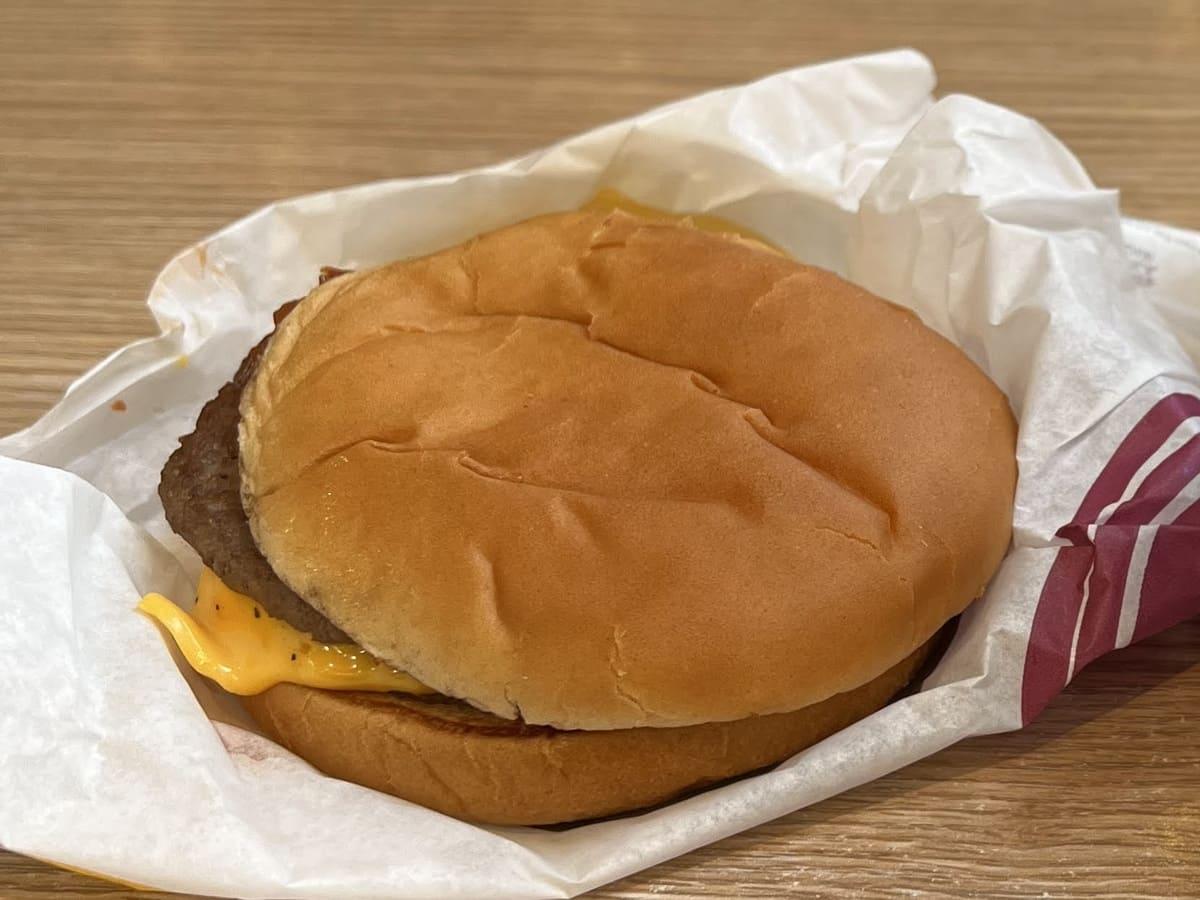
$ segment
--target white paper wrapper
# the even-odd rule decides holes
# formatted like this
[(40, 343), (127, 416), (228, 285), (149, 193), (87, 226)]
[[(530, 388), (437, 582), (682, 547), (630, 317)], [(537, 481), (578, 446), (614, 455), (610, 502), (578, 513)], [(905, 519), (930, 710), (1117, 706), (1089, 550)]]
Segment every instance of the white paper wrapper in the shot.
[[(747, 86), (703, 95), (581, 136), (512, 163), (448, 176), (386, 182), (300, 198), (262, 210), (173, 259), (155, 283), (148, 301), (164, 334), (122, 349), (84, 377), (36, 424), (0, 446), (0, 618), (0, 843), (14, 850), (145, 885), (224, 897), (570, 896), (882, 775), (968, 736), (1021, 727), (1092, 657), (1197, 612), (1200, 559), (1200, 398), (1200, 235), (1121, 218), (1115, 193), (1096, 189), (1074, 157), (1036, 122), (961, 95), (933, 102), (934, 72), (919, 53), (896, 52), (786, 72)], [(365, 266), (436, 249), (533, 214), (578, 206), (603, 186), (670, 210), (714, 213), (755, 229), (800, 260), (832, 269), (915, 311), (966, 350), (1007, 391), (1021, 422), (1014, 546), (984, 599), (965, 614), (953, 645), (923, 689), (768, 772), (643, 815), (561, 831), (477, 827), (326, 777), (248, 730), (237, 705), (194, 677), (185, 681), (156, 628), (132, 610), (141, 593), (153, 589), (184, 598), (199, 564), (167, 527), (155, 492), (160, 467), (198, 412), (263, 332), (276, 305), (307, 292), (320, 265)]]

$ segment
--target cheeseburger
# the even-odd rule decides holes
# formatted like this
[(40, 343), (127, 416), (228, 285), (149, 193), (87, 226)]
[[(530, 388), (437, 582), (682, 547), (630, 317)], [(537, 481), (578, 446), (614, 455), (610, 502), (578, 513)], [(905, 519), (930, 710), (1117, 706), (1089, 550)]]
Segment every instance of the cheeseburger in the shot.
[(428, 256), (355, 272), (327, 270), (312, 293), (277, 312), (275, 331), (252, 350), (166, 464), (159, 489), (168, 520), (206, 564), (192, 612), (152, 594), (140, 606), (170, 632), (190, 666), (238, 695), (265, 733), (324, 772), (466, 819), (497, 824), (549, 824), (639, 809), (778, 762), (882, 707), (915, 676), (940, 628), (982, 593), (1008, 546), (1015, 479), (1015, 423), (1003, 395), (965, 355), (906, 311), (819, 269), (798, 264), (757, 241), (661, 217), (588, 209), (524, 221)]

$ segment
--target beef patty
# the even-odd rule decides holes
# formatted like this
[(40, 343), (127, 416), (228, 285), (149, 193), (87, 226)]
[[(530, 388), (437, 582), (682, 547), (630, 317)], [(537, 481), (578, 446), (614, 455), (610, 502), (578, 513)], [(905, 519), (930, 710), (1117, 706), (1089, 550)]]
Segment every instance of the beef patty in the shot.
[[(234, 376), (200, 412), (193, 432), (181, 438), (180, 445), (164, 466), (158, 490), (169, 525), (197, 551), (203, 561), (229, 587), (258, 601), (270, 615), (283, 620), (323, 642), (347, 642), (351, 639), (280, 580), (254, 542), (241, 500), (238, 437), (240, 397), (270, 339), (270, 334), (251, 350)], [(274, 316), (277, 325), (299, 301), (283, 305)], [(322, 281), (333, 276), (323, 271)]]

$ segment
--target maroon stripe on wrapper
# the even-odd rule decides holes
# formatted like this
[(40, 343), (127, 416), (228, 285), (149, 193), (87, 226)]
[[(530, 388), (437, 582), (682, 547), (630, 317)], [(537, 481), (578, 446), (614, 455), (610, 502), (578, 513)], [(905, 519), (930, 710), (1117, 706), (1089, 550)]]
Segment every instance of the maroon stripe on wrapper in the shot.
[(1116, 509), (1105, 524), (1148, 524), (1200, 474), (1200, 435), (1195, 435), (1168, 457), (1148, 475), (1133, 497)]
[(1192, 504), (1171, 523), (1171, 527), (1179, 529), (1192, 528), (1200, 528), (1200, 499)]
[(1057, 554), (1048, 574), (1039, 599), (1027, 647), (1022, 688), (1022, 722), (1027, 725), (1062, 688), (1067, 680), (1070, 648), (1083, 596), (1083, 587), (1092, 563), (1094, 550), (1089, 546), (1062, 548)]
[(1200, 415), (1200, 397), (1187, 394), (1172, 394), (1158, 401), (1134, 427), (1119, 446), (1085, 496), (1071, 523), (1060, 528), (1057, 534), (1077, 544), (1089, 543), (1085, 527), (1095, 523), (1101, 511), (1107, 506), (1118, 501), (1134, 475), (1182, 422), (1189, 418)]
[[(1084, 584), (1094, 567), (1100, 574), (1088, 587), (1088, 606), (1099, 604), (1089, 631), (1089, 647), (1101, 644), (1110, 632), (1114, 643), (1129, 564), (1128, 554), (1121, 565), (1122, 542), (1120, 530), (1113, 530), (1113, 536), (1095, 544), (1087, 533), (1105, 507), (1118, 502), (1135, 474), (1185, 420), (1200, 415), (1200, 396), (1176, 393), (1159, 400), (1129, 432), (1086, 493), (1073, 520), (1056, 532), (1074, 546), (1059, 549), (1043, 587), (1034, 616), (1025, 661), (1022, 690), (1022, 722), (1029, 723), (1068, 682), (1071, 650), (1084, 593)], [(1114, 529), (1126, 529), (1136, 537), (1138, 521), (1130, 521)], [(1150, 499), (1137, 509), (1143, 513), (1151, 507)]]
[(1198, 434), (1169, 456), (1147, 476), (1132, 498), (1121, 504), (1105, 522), (1097, 527), (1095, 562), (1089, 582), (1088, 602), (1084, 612), (1075, 654), (1075, 672), (1115, 648), (1121, 612), (1135, 546), (1142, 528), (1166, 508), (1200, 472), (1200, 436)]
[(1073, 670), (1078, 671), (1099, 656), (1114, 649), (1131, 561), (1139, 527), (1133, 525), (1103, 526), (1098, 527), (1093, 554), (1093, 564), (1088, 582), (1088, 600), (1080, 623)]
[(1200, 613), (1200, 500), (1190, 506), (1172, 523), (1160, 526), (1148, 558), (1142, 584), (1141, 600), (1132, 641), (1138, 641)]

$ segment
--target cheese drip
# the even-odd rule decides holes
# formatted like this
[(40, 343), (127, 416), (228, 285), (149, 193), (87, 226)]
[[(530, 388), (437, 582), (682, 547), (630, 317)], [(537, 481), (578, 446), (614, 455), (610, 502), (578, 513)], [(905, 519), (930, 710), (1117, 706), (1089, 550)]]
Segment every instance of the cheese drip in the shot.
[(195, 606), (190, 615), (161, 594), (148, 593), (137, 608), (163, 626), (170, 634), (191, 667), (235, 695), (259, 694), (282, 681), (322, 689), (433, 694), (431, 689), (352, 644), (323, 644), (278, 618), (271, 617), (256, 601), (227, 587), (211, 570), (204, 568), (200, 579)]

